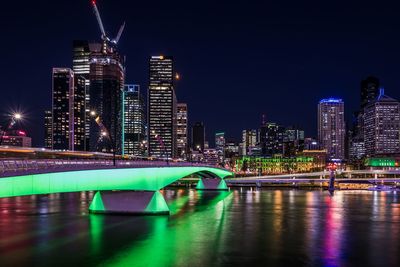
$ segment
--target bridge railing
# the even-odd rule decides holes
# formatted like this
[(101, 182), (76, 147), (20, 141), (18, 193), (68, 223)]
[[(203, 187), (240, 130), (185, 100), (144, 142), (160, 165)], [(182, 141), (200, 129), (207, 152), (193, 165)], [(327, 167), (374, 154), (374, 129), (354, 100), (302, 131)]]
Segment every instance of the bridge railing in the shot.
[[(68, 170), (81, 170), (105, 168), (114, 168), (112, 160), (95, 159), (81, 160), (42, 159), (34, 160), (28, 159), (24, 160), (18, 159), (5, 159), (0, 161), (0, 176), (4, 176), (11, 173), (39, 173), (43, 171), (61, 170), (59, 171)], [(136, 160), (116, 160), (116, 167), (121, 168), (131, 168), (152, 167), (175, 166), (188, 166), (215, 167), (203, 163), (181, 162), (152, 161)]]

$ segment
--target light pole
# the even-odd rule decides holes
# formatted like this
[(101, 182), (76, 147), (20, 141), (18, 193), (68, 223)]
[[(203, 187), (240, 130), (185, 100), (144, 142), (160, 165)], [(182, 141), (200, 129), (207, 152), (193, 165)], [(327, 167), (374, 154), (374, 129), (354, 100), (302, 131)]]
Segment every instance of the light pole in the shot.
[(95, 122), (96, 122), (100, 129), (100, 133), (101, 137), (108, 137), (109, 141), (110, 140), (113, 152), (113, 166), (116, 166), (116, 143), (114, 142), (112, 137), (108, 130), (104, 125), (102, 122), (100, 117), (95, 110), (91, 110), (90, 113), (91, 117), (95, 118)]
[(3, 131), (1, 135), (0, 141), (0, 145), (2, 145), (4, 138), (5, 134), (6, 136), (6, 131), (11, 129), (16, 123), (17, 121), (21, 120), (23, 116), (22, 115), (21, 113), (14, 113), (11, 117), (9, 122)]
[(151, 132), (156, 135), (155, 136), (155, 137), (159, 143), (161, 148), (164, 150), (164, 155), (166, 156), (166, 160), (168, 166), (169, 165), (169, 161), (168, 157), (169, 158), (167, 153), (166, 148), (160, 135), (156, 134), (154, 130)]

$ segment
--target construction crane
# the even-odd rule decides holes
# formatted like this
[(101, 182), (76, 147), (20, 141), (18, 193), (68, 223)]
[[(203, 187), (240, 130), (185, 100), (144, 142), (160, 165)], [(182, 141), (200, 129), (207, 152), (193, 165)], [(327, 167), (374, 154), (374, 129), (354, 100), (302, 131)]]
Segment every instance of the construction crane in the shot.
[(116, 37), (112, 39), (111, 39), (108, 37), (103, 24), (96, 2), (96, 0), (91, 0), (91, 1), (96, 18), (101, 32), (101, 39), (104, 41), (114, 43), (112, 44), (117, 45), (124, 30), (125, 26), (125, 22), (122, 24), (120, 28)]

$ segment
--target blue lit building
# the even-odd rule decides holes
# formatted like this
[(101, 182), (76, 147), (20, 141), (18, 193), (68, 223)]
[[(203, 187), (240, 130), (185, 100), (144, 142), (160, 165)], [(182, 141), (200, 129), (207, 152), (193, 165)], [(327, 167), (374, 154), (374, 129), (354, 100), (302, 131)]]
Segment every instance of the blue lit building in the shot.
[(341, 99), (331, 98), (323, 99), (319, 102), (318, 107), (318, 140), (322, 148), (326, 150), (328, 159), (331, 160), (335, 159), (340, 160), (345, 160), (345, 131), (344, 108), (344, 103)]

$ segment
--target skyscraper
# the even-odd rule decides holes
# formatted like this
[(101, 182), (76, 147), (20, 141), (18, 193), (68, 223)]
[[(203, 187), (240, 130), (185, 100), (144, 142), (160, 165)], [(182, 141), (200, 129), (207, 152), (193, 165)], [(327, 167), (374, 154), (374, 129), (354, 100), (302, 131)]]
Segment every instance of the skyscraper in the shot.
[(145, 129), (146, 123), (144, 101), (142, 94), (140, 92), (140, 85), (128, 84), (124, 88), (123, 101), (124, 99), (123, 108), (123, 152), (122, 154), (139, 156), (144, 155), (145, 150), (143, 141), (145, 140)]
[[(51, 148), (63, 150), (84, 150), (85, 146), (85, 79), (81, 76), (76, 77), (71, 69), (67, 68), (53, 68), (52, 105), (52, 112), (51, 116), (52, 120), (52, 125), (47, 130), (51, 127), (52, 135), (52, 141)], [(50, 114), (46, 114), (46, 122), (48, 123), (50, 119)], [(50, 138), (47, 135), (46, 140), (50, 142)]]
[(90, 84), (90, 66), (91, 48), (96, 47), (96, 44), (90, 43), (85, 40), (73, 40), (73, 70), (75, 74), (84, 78), (85, 80), (85, 124), (85, 146), (84, 150), (89, 152), (90, 148), (90, 120), (93, 119), (90, 115), (90, 96), (89, 92)]
[(242, 150), (241, 154), (243, 155), (247, 155), (251, 154), (252, 148), (254, 148), (257, 144), (257, 132), (254, 128), (254, 130), (250, 129), (247, 129), (242, 131)]
[(192, 127), (192, 136), (191, 134), (192, 149), (195, 151), (199, 151), (203, 152), (205, 147), (205, 128), (203, 122), (196, 122)]
[(74, 75), (72, 70), (68, 68), (53, 68), (52, 79), (52, 111), (53, 123), (52, 127), (53, 133), (53, 138), (52, 149), (67, 150), (73, 150), (73, 144), (72, 140), (74, 139), (73, 132), (73, 114), (74, 116), (73, 107), (73, 102), (71, 98), (74, 94)]
[(185, 159), (187, 158), (188, 146), (188, 115), (187, 104), (185, 103), (178, 103), (177, 106), (176, 126), (177, 148), (177, 156), (180, 158)]
[(45, 111), (44, 120), (45, 131), (44, 136), (45, 138), (44, 143), (44, 147), (50, 149), (52, 149), (53, 137), (52, 138), (53, 133), (52, 126), (52, 112), (51, 110), (47, 110)]
[(148, 100), (148, 150), (150, 156), (161, 157), (174, 157), (176, 153), (176, 140), (175, 136), (176, 132), (176, 97), (173, 84), (173, 58), (170, 56), (151, 56), (149, 62), (149, 77)]
[(73, 146), (72, 150), (85, 151), (86, 149), (86, 133), (85, 129), (86, 123), (86, 103), (85, 99), (86, 93), (86, 79), (79, 75), (74, 75), (74, 89), (73, 94), (70, 98), (70, 101), (73, 101), (73, 111), (70, 112), (72, 116), (73, 124)]
[[(95, 111), (98, 117), (98, 122), (101, 122), (101, 126), (92, 119), (90, 125), (90, 150), (95, 151), (99, 151), (110, 152), (115, 149), (116, 153), (122, 153), (122, 95), (124, 87), (125, 75), (124, 61), (122, 56), (117, 52), (115, 48), (105, 42), (102, 44), (90, 44), (90, 88), (89, 92), (90, 98), (90, 110)], [(101, 132), (107, 132), (107, 138), (106, 142), (98, 143)]]
[(327, 157), (330, 159), (338, 159), (343, 160), (345, 157), (345, 133), (344, 110), (344, 102), (340, 99), (328, 98), (330, 99), (323, 99), (319, 102), (318, 109), (318, 137), (321, 147), (327, 151)]
[(261, 126), (260, 133), (260, 140), (261, 152), (263, 156), (272, 156), (275, 154), (283, 154), (283, 145), (285, 129), (281, 126), (275, 123), (269, 122), (270, 123), (265, 123)]
[(378, 97), (379, 93), (380, 83), (378, 78), (371, 76), (370, 76), (363, 80), (361, 82), (361, 107), (362, 109), (366, 107), (369, 103), (373, 102)]
[(384, 94), (384, 90), (382, 88), (380, 93), (375, 101), (371, 102), (366, 106), (364, 111), (365, 115), (364, 126), (365, 126), (364, 133), (365, 149), (367, 156), (384, 155), (396, 154), (400, 153), (400, 102)]

